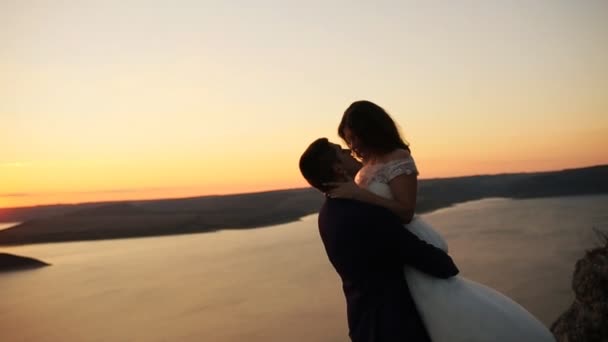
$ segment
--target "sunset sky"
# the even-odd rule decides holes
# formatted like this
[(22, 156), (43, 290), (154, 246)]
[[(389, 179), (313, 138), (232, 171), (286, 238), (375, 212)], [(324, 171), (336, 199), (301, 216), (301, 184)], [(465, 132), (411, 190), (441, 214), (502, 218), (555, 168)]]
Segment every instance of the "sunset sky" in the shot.
[(0, 0), (0, 207), (107, 200), (179, 197), (304, 187), (296, 162), (306, 145), (323, 135), (339, 143), (336, 131), (342, 112), (353, 100), (368, 99), (384, 107), (399, 124), (411, 146), (423, 178), (564, 169), (608, 163), (608, 0), (569, 1), (551, 0), (507, 1), (150, 1), (114, 0), (34, 1)]

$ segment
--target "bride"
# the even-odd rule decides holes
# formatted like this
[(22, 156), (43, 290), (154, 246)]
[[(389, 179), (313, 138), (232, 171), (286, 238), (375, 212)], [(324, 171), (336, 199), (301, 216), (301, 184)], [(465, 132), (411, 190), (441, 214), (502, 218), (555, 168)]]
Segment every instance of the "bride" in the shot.
[[(348, 198), (383, 206), (397, 214), (406, 225), (405, 227), (422, 239), (447, 252), (447, 243), (433, 228), (414, 214), (416, 201), (418, 171), (407, 144), (403, 141), (393, 120), (380, 106), (368, 101), (358, 101), (350, 105), (345, 112), (338, 129), (339, 134), (353, 152), (362, 161), (363, 166), (356, 176), (354, 182), (342, 183), (328, 183), (333, 189), (326, 195), (337, 198)], [(545, 326), (521, 306), (506, 296), (490, 288), (460, 276), (444, 279), (434, 278), (407, 266), (404, 273), (412, 295), (433, 342), (529, 341), (534, 342), (555, 341), (554, 337)]]

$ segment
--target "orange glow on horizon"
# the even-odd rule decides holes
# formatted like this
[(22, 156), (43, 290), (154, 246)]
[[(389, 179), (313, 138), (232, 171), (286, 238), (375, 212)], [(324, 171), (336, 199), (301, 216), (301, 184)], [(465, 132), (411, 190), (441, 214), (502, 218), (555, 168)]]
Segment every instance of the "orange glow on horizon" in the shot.
[(321, 136), (340, 143), (335, 130), (345, 109), (351, 102), (367, 98), (385, 108), (401, 127), (417, 161), (422, 179), (485, 174), (545, 171), (608, 164), (608, 67), (607, 22), (608, 2), (489, 1), (466, 7), (456, 2), (428, 2), (423, 5), (406, 2), (360, 3), (344, 6), (313, 2), (296, 10), (286, 1), (260, 9), (225, 1), (203, 6), (192, 1), (179, 1), (177, 6), (151, 6), (143, 1), (92, 1), (35, 6), (26, 1), (0, 1), (0, 176), (0, 207), (198, 196), (306, 187), (297, 167), (298, 157), (310, 142)]
[[(280, 181), (257, 181), (218, 182), (201, 185), (175, 187), (135, 188), (123, 189), (107, 187), (103, 190), (92, 190), (80, 189), (76, 191), (44, 192), (35, 192), (0, 196), (0, 208), (24, 207), (42, 205), (65, 204), (74, 204), (90, 202), (102, 202), (163, 199), (250, 193), (301, 188), (305, 188), (310, 185), (298, 175), (294, 177), (285, 177)], [(551, 163), (538, 162), (533, 165), (527, 164), (528, 169), (522, 169), (515, 164), (505, 169), (505, 163), (471, 163), (465, 168), (460, 168), (458, 173), (453, 171), (454, 162), (448, 160), (431, 163), (425, 160), (418, 163), (421, 170), (420, 179), (445, 178), (480, 175), (488, 175), (510, 173), (556, 171), (561, 170), (608, 164), (600, 161), (593, 163), (578, 164), (574, 162), (555, 165)], [(430, 164), (434, 166), (432, 171), (425, 171)]]

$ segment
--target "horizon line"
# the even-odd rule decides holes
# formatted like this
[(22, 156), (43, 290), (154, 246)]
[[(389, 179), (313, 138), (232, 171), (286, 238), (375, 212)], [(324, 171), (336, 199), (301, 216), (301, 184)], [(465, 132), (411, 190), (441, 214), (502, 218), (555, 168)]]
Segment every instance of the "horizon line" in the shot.
[[(125, 199), (98, 201), (72, 202), (61, 203), (63, 202), (44, 204), (39, 204), (27, 206), (7, 207), (0, 207), (0, 210), (22, 209), (40, 207), (63, 206), (75, 205), (132, 202), (190, 199), (198, 198), (246, 195), (258, 194), (274, 192), (290, 191), (311, 189), (315, 189), (309, 185), (304, 187), (299, 187), (272, 189), (246, 192), (238, 192), (220, 193), (189, 196), (167, 197), (157, 198)], [(502, 176), (520, 174), (537, 174), (561, 172), (602, 167), (608, 167), (608, 164), (598, 164), (588, 166), (569, 168), (554, 170), (532, 171), (510, 172), (491, 174), (478, 174), (449, 177), (442, 177), (422, 178), (418, 181), (426, 181), (444, 179), (454, 179), (475, 177)], [(146, 191), (162, 189), (177, 189), (172, 187), (154, 187), (151, 188), (127, 190), (123, 189), (92, 191), (60, 192), (54, 192), (50, 194), (64, 193), (62, 194), (77, 193), (105, 193), (118, 192), (141, 191)], [(21, 193), (8, 193), (6, 194), (0, 194), (0, 198), (5, 197), (15, 197), (17, 194), (19, 197), (28, 196), (37, 196), (33, 194)], [(179, 189), (188, 187), (176, 187)]]

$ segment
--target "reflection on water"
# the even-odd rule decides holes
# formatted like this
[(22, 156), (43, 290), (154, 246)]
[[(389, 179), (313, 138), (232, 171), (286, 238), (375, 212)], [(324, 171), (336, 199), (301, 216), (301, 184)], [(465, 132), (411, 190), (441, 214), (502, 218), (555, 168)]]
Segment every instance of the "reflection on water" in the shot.
[[(3, 339), (9, 341), (238, 341), (348, 341), (344, 303), (339, 280), (327, 260), (316, 229), (316, 215), (311, 215), (298, 222), (259, 229), (161, 237), (33, 245), (0, 249), (5, 252), (29, 256), (50, 262), (53, 266), (33, 271), (0, 274), (0, 329)], [(495, 199), (471, 202), (423, 216), (447, 237), (451, 253), (465, 276), (496, 288), (515, 299), (549, 325), (571, 302), (570, 278), (575, 262), (596, 240), (591, 227), (608, 227), (608, 196), (580, 197), (522, 200)]]

